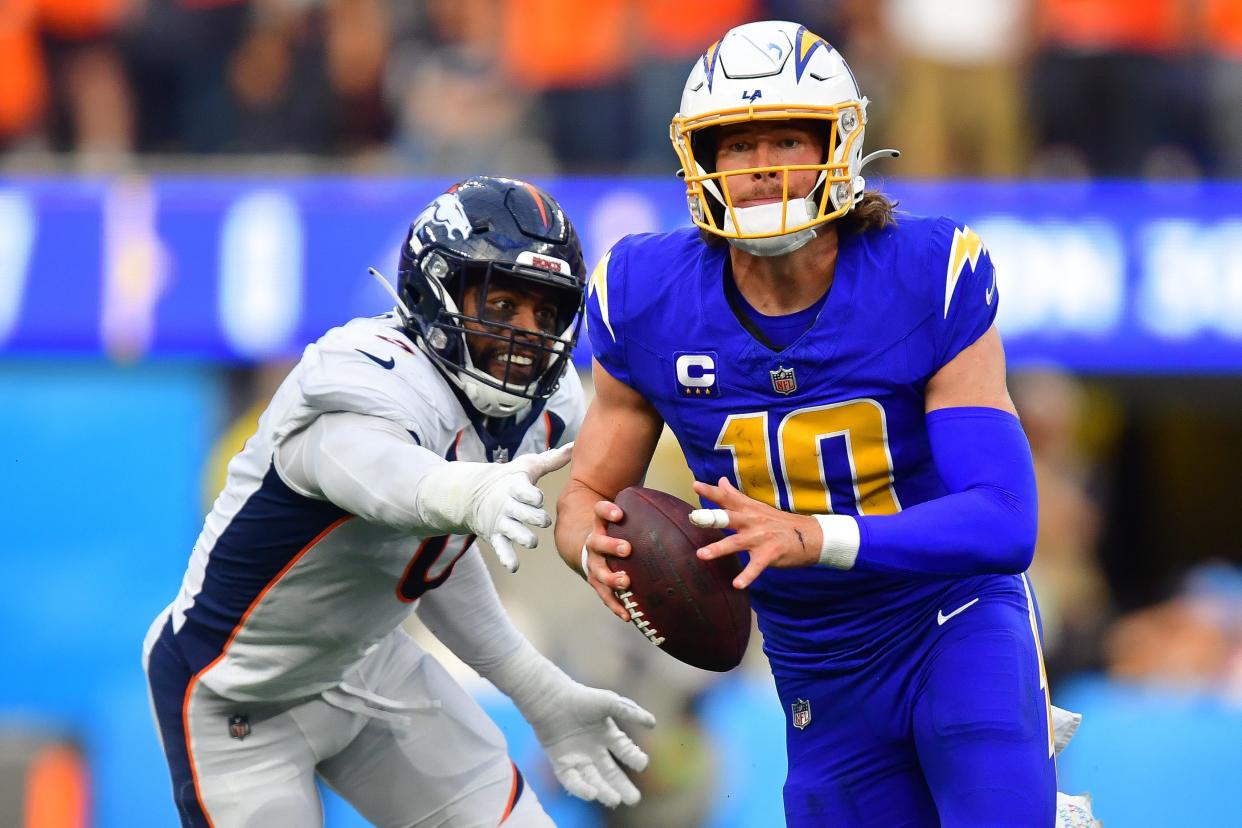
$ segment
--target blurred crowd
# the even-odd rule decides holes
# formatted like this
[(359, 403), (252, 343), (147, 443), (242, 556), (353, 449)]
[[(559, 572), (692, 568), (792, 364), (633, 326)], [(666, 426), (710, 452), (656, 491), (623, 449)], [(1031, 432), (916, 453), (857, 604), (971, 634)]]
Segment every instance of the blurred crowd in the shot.
[(503, 171), (530, 175), (556, 172), (665, 173), (676, 168), (666, 131), (689, 66), (720, 33), (746, 19), (798, 19), (842, 49), (873, 102), (871, 144), (898, 146), (906, 156), (893, 171), (905, 176), (1242, 176), (1242, 4), (1234, 0), (592, 0), (82, 0), (0, 0), (0, 152), (11, 168), (67, 161), (78, 168), (122, 168), (153, 156), (282, 156), (357, 170), (454, 173)]

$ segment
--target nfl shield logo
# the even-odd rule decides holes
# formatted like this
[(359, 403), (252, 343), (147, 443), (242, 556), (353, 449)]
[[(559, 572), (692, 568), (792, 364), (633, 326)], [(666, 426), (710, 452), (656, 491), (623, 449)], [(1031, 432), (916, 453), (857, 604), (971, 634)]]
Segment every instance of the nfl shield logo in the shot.
[(809, 700), (801, 699), (797, 699), (791, 704), (792, 720), (793, 725), (800, 730), (805, 729), (809, 724), (811, 720), (811, 710)]
[(248, 716), (241, 714), (236, 714), (229, 718), (229, 732), (231, 737), (240, 741), (250, 734), (251, 728), (248, 720)]
[(492, 461), (496, 463), (505, 463), (509, 461), (509, 450), (503, 446), (494, 448), (492, 455)]
[(792, 368), (787, 369), (779, 366), (778, 369), (770, 371), (771, 378), (773, 387), (776, 392), (783, 395), (788, 395), (794, 392), (797, 387), (797, 383), (794, 371)]

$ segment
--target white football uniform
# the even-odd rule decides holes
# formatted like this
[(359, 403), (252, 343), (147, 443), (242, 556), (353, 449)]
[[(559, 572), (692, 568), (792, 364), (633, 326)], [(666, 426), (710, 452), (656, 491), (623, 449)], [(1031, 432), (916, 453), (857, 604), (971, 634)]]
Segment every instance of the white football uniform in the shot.
[(321, 820), (313, 773), (317, 772), (366, 816), (379, 825), (550, 825), (508, 758), (503, 737), (466, 693), (399, 628), (423, 595), (452, 579), (476, 589), (493, 589), (471, 537), (427, 531), (403, 486), (419, 474), (417, 468), (377, 486), (327, 468), (315, 448), (330, 428), (345, 429), (353, 445), (415, 445), (449, 461), (501, 461), (572, 441), (584, 414), (583, 392), (575, 371), (568, 370), (555, 394), (498, 435), (480, 429), (439, 371), (388, 315), (353, 320), (309, 346), (260, 419), (257, 432), (229, 465), (227, 482), (197, 539), (180, 592), (149, 630), (144, 652), (155, 716), (174, 781), (174, 794), (185, 826), (314, 825)]

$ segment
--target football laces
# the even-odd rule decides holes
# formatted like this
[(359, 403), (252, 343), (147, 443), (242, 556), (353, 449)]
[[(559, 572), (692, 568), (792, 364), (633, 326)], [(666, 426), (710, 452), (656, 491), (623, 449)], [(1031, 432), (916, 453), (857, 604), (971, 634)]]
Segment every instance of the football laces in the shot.
[(660, 647), (666, 639), (658, 634), (658, 632), (645, 617), (631, 591), (616, 593), (629, 613), (631, 622), (650, 642)]

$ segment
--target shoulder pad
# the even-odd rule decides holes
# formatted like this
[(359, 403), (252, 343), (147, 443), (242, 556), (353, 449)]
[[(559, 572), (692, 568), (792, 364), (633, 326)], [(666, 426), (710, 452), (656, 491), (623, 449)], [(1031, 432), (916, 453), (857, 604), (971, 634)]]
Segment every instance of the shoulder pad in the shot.
[(305, 351), (301, 376), (301, 389), (305, 406), (315, 414), (333, 411), (349, 411), (392, 420), (413, 433), (426, 446), (426, 439), (447, 412), (458, 407), (446, 382), (430, 361), (401, 330), (381, 319), (356, 319), (344, 326), (332, 329)]

